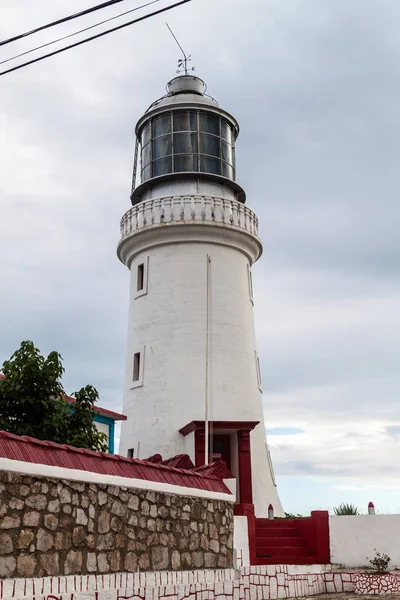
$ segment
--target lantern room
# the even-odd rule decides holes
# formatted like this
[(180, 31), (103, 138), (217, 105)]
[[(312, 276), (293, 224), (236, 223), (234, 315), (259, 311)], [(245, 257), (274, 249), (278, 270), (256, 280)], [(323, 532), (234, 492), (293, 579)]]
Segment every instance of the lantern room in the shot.
[(143, 200), (143, 192), (166, 180), (186, 179), (213, 180), (228, 186), (232, 189), (238, 201), (245, 203), (245, 192), (236, 182), (235, 155), (235, 142), (239, 132), (238, 123), (230, 114), (220, 108), (217, 102), (206, 94), (206, 85), (200, 78), (189, 75), (183, 75), (175, 78), (167, 84), (167, 94), (152, 104), (136, 125), (136, 146), (131, 199), (133, 206)]

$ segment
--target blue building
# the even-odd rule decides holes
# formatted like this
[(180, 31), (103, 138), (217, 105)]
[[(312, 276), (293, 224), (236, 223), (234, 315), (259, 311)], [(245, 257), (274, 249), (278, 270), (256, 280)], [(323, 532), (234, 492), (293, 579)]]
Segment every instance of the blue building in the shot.
[[(101, 432), (106, 434), (108, 439), (108, 452), (113, 454), (115, 450), (115, 421), (123, 421), (127, 419), (125, 415), (97, 406), (93, 406), (95, 414), (94, 419), (97, 429)], [(75, 404), (75, 398), (66, 396), (65, 399), (71, 404)]]

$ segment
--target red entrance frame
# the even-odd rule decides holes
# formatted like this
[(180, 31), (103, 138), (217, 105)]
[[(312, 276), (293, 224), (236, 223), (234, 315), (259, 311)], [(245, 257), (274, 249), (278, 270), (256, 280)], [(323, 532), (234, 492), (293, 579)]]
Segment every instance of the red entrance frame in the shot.
[[(239, 485), (240, 504), (252, 504), (252, 473), (251, 456), (250, 433), (260, 422), (258, 421), (211, 421), (208, 426), (214, 431), (229, 433), (236, 432), (237, 436), (238, 457)], [(205, 421), (192, 421), (178, 431), (185, 436), (193, 432), (195, 437), (195, 462), (196, 468), (205, 464)]]

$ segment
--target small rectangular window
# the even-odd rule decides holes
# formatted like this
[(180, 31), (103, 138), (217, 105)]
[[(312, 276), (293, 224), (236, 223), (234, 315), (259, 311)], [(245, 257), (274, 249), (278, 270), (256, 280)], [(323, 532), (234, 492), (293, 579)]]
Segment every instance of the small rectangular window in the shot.
[(256, 368), (258, 387), (259, 389), (262, 393), (262, 384), (261, 375), (260, 364), (259, 359), (256, 352), (255, 353)]
[(135, 352), (132, 357), (132, 380), (131, 389), (137, 388), (143, 386), (144, 365), (145, 359), (145, 346), (141, 346), (137, 348)]
[[(143, 261), (137, 264), (136, 263), (136, 267), (132, 266), (132, 282), (131, 284), (133, 288), (134, 297), (138, 298), (147, 294), (148, 292), (148, 274), (149, 258), (143, 256), (138, 259)], [(136, 280), (135, 277), (135, 267), (136, 269)]]
[(268, 459), (269, 467), (273, 483), (275, 487), (277, 487), (276, 478), (275, 480), (275, 475), (272, 462), (270, 451), (267, 443), (266, 445), (267, 455)]
[(127, 457), (130, 458), (134, 458), (134, 448), (129, 448), (131, 449), (128, 449), (127, 453)]
[(249, 293), (251, 303), (254, 305), (253, 286), (251, 269), (249, 264), (247, 264), (248, 277)]
[(144, 263), (140, 264), (139, 263), (137, 270), (137, 291), (142, 291), (144, 287)]
[(140, 352), (138, 352), (134, 354), (133, 361), (133, 381), (135, 382), (139, 381), (140, 376), (141, 356)]

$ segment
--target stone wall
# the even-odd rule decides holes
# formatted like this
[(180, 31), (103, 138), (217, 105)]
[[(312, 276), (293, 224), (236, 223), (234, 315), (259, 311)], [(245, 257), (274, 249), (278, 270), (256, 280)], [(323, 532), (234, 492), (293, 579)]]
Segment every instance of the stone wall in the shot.
[(104, 485), (36, 477), (2, 471), (0, 475), (0, 578), (21, 577), (40, 577), (48, 575), (91, 574), (121, 572), (152, 571), (232, 567), (233, 553), (233, 505), (228, 502)]

